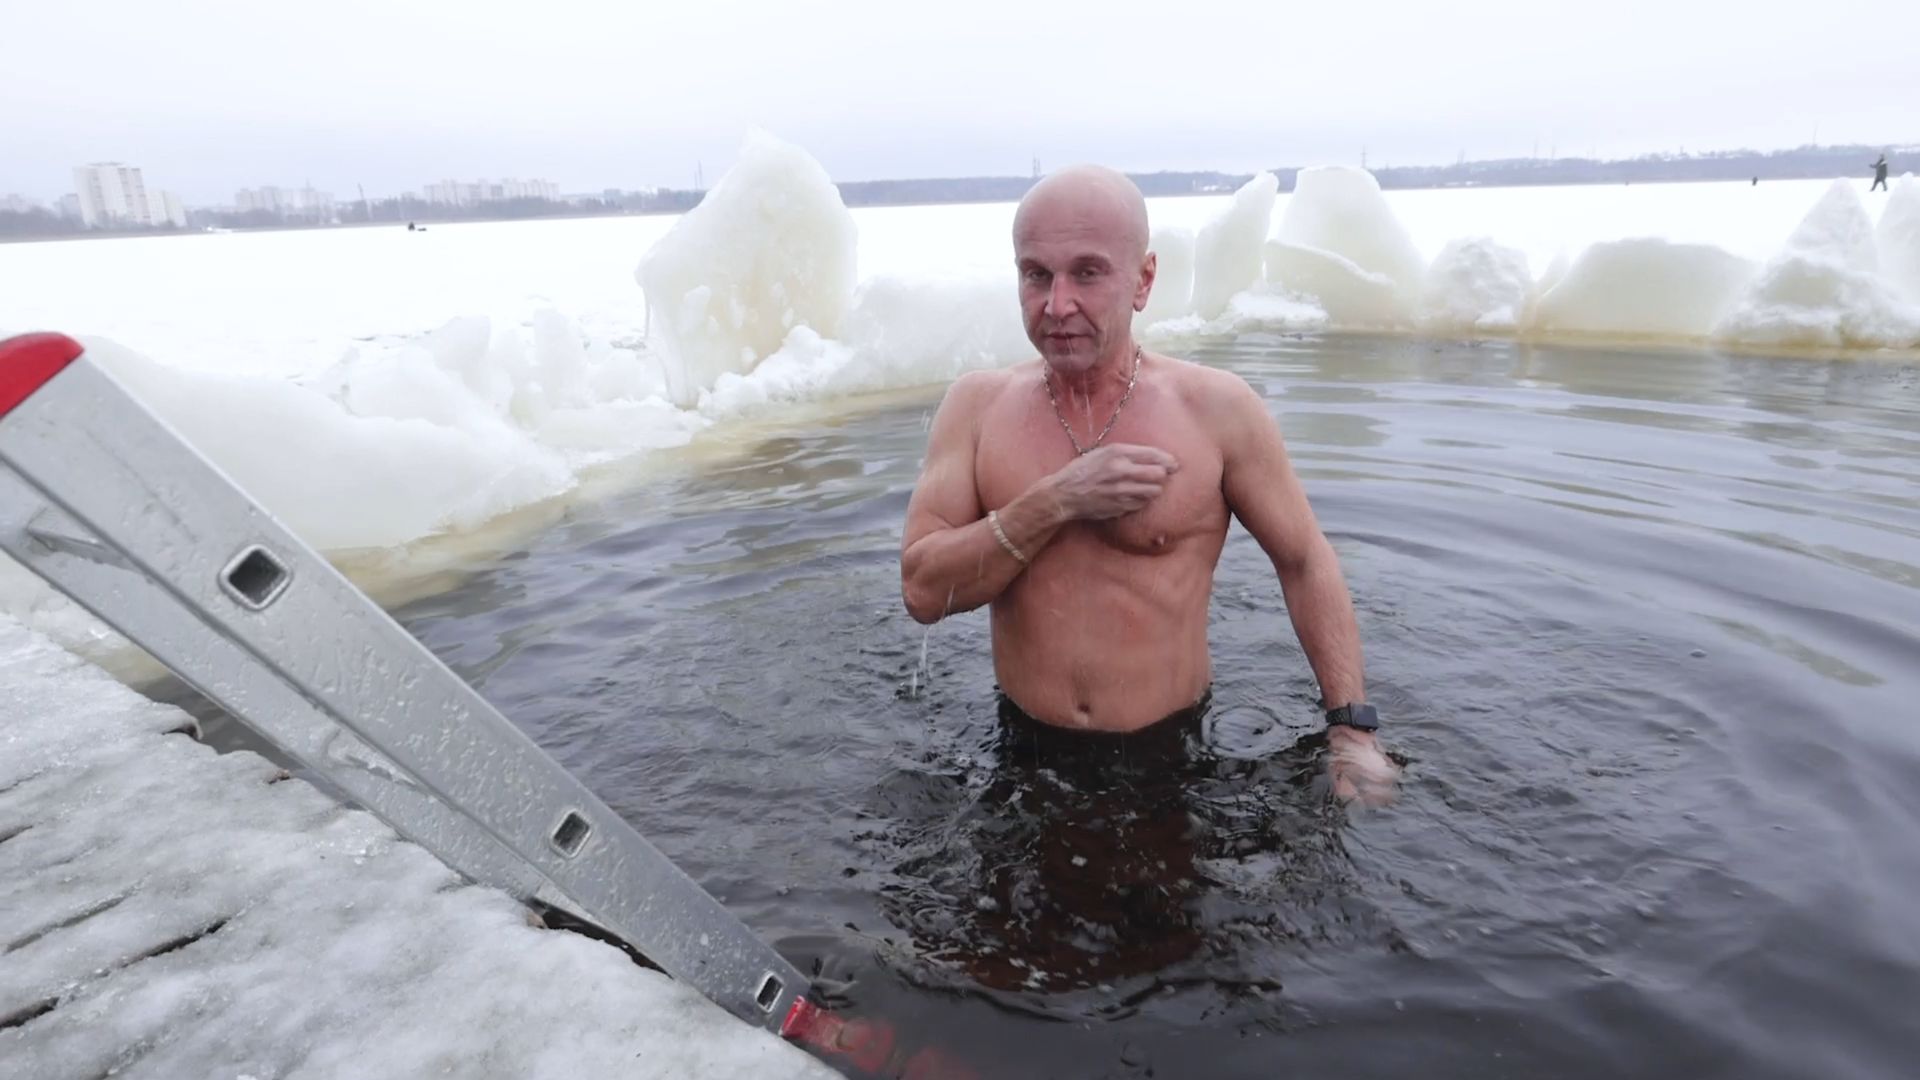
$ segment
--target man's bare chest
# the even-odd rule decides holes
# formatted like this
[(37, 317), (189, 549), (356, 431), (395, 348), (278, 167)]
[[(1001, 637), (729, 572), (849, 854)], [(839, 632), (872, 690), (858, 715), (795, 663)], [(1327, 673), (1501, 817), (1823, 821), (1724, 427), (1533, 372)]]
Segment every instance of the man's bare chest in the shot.
[[(1228, 513), (1221, 486), (1222, 458), (1216, 439), (1197, 424), (1189, 411), (1162, 403), (1140, 408), (1132, 406), (1117, 419), (1102, 445), (1125, 443), (1157, 447), (1173, 455), (1179, 464), (1159, 496), (1139, 511), (1106, 521), (1076, 523), (1062, 539), (1071, 542), (1085, 538), (1130, 555), (1170, 554), (1184, 538), (1223, 533)], [(1062, 424), (1043, 397), (1036, 403), (996, 411), (984, 419), (976, 449), (975, 474), (982, 506), (991, 510), (1008, 504), (1037, 482), (1072, 462), (1076, 455)], [(1098, 424), (1083, 417), (1078, 434), (1084, 447), (1098, 430)]]

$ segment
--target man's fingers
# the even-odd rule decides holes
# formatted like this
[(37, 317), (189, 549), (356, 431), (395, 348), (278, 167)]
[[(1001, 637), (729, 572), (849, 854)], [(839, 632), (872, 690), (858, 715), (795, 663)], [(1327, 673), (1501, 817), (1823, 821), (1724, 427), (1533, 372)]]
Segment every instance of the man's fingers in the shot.
[(1363, 749), (1349, 746), (1334, 748), (1328, 768), (1333, 794), (1342, 802), (1356, 802), (1369, 807), (1382, 807), (1394, 803), (1397, 793), (1397, 782), (1401, 769), (1377, 747)]
[(1132, 462), (1139, 464), (1152, 464), (1161, 466), (1171, 472), (1178, 469), (1178, 460), (1170, 453), (1160, 448), (1141, 444), (1114, 444), (1112, 448)]

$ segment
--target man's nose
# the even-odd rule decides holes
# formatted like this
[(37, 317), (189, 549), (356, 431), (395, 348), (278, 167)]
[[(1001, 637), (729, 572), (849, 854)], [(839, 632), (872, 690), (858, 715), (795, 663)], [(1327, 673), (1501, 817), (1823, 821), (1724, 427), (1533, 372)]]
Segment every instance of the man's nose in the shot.
[(1048, 295), (1047, 314), (1052, 317), (1060, 318), (1070, 314), (1077, 308), (1077, 300), (1074, 295), (1070, 281), (1063, 278), (1056, 278), (1052, 284)]

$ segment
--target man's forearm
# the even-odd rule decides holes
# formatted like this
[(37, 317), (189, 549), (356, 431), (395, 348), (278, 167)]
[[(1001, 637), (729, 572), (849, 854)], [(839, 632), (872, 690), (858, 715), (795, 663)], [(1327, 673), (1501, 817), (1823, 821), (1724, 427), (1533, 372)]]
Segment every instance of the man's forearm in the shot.
[[(902, 557), (903, 592), (909, 612), (917, 621), (928, 624), (955, 613), (972, 610), (993, 601), (1027, 567), (1001, 544), (989, 521), (984, 519), (966, 525), (929, 534), (910, 546)], [(1069, 519), (1044, 479), (997, 512), (998, 524), (1010, 543), (1029, 563)]]
[(1365, 700), (1364, 658), (1355, 613), (1337, 558), (1325, 539), (1299, 564), (1280, 569), (1280, 579), (1290, 618), (1321, 689), (1327, 708)]

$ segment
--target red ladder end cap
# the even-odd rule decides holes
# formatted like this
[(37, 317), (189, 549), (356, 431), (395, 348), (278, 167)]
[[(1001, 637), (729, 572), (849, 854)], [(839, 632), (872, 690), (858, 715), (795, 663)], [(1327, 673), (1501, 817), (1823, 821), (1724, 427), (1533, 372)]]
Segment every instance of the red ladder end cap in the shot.
[(84, 352), (84, 347), (77, 341), (65, 335), (56, 333), (33, 333), (0, 340), (0, 418), (4, 417)]

